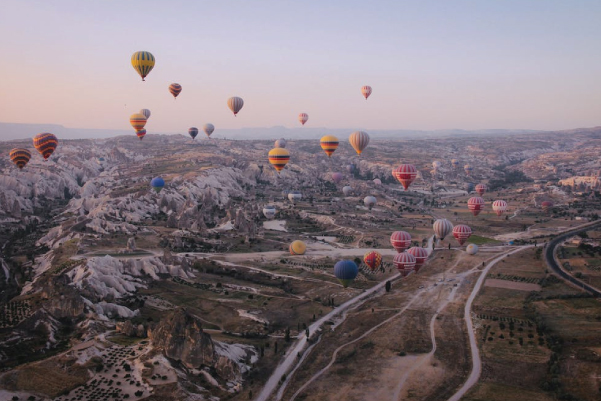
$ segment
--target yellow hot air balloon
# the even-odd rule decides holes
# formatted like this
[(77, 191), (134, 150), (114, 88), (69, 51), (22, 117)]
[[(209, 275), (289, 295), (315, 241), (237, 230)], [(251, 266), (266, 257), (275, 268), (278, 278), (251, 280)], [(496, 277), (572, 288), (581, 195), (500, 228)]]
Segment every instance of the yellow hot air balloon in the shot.
[(321, 147), (330, 158), (339, 145), (339, 142), (337, 137), (331, 135), (327, 135), (323, 137), (322, 137), (320, 141)]
[(288, 150), (284, 148), (275, 148), (270, 150), (268, 154), (269, 161), (279, 173), (286, 165), (290, 158), (290, 154)]
[(142, 130), (144, 127), (147, 121), (146, 117), (143, 114), (139, 113), (135, 113), (130, 116), (130, 123), (133, 128), (137, 131)]
[(150, 72), (153, 68), (155, 64), (155, 58), (150, 52), (144, 51), (139, 51), (132, 54), (131, 62), (133, 67), (138, 73), (142, 78), (145, 82), (145, 78)]
[(297, 240), (295, 241), (294, 241), (290, 244), (289, 249), (291, 255), (301, 255), (305, 254), (306, 249), (306, 245), (303, 241)]

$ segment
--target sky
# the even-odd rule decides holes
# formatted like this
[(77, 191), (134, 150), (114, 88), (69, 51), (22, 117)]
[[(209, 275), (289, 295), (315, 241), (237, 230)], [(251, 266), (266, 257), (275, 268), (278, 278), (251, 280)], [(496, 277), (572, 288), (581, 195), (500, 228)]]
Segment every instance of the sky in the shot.
[[(298, 126), (298, 113), (309, 113), (308, 126), (374, 130), (397, 129), (480, 129), (493, 128), (557, 130), (601, 125), (601, 1), (509, 0), (382, 1), (320, 0), (299, 2), (275, 0), (155, 1), (151, 0), (49, 1), (0, 0), (0, 122), (54, 124), (80, 128), (129, 129), (129, 115), (145, 107), (153, 112), (146, 127), (149, 132), (180, 132), (210, 121), (218, 128)], [(156, 58), (156, 66), (143, 83), (130, 64), (131, 55), (138, 50), (150, 51)], [(225, 104), (230, 96), (242, 96), (246, 105), (235, 119)], [(170, 83), (179, 82), (184, 88), (176, 101), (167, 90)], [(360, 93), (362, 85), (371, 85), (374, 91), (367, 102)]]

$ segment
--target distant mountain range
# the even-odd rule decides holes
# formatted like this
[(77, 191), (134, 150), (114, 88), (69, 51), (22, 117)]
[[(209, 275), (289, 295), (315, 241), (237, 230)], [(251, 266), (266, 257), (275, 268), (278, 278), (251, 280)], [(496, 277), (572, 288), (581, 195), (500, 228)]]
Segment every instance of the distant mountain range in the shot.
[[(134, 135), (134, 130), (91, 129), (79, 128), (70, 128), (55, 124), (36, 124), (0, 123), (0, 140), (4, 141), (30, 138), (39, 132), (51, 132), (63, 139), (83, 139), (106, 138), (124, 135)], [(333, 129), (320, 127), (316, 128), (310, 127), (287, 128), (282, 126), (275, 126), (267, 128), (220, 129), (217, 127), (212, 137), (234, 139), (276, 139), (282, 137), (289, 139), (317, 139), (324, 135), (335, 135), (343, 138), (357, 129)], [(501, 134), (519, 134), (543, 132), (539, 130), (505, 129), (464, 130), (460, 129), (430, 130), (375, 130), (365, 129), (373, 139), (385, 139), (396, 138), (411, 139), (429, 137), (461, 136)], [(155, 132), (149, 131), (149, 134), (182, 134), (182, 132)], [(575, 131), (590, 130), (597, 131), (599, 127), (593, 128), (570, 130)]]

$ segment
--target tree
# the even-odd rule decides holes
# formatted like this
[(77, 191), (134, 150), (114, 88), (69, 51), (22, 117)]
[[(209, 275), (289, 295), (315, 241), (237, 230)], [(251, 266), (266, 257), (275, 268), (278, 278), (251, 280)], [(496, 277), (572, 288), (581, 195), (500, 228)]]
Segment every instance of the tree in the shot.
[(391, 288), (391, 282), (392, 281), (388, 280), (385, 285), (386, 292), (390, 292)]
[(290, 330), (288, 326), (285, 331), (285, 340), (286, 342), (290, 342)]

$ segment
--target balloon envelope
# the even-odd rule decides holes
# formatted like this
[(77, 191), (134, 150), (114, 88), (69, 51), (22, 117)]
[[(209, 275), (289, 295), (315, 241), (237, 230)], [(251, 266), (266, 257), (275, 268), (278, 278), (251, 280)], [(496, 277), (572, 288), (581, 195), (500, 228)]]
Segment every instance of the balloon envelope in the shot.
[(396, 251), (400, 253), (411, 246), (411, 236), (408, 232), (402, 231), (396, 231), (392, 233), (390, 238), (391, 244)]
[(31, 158), (31, 153), (29, 150), (21, 148), (15, 148), (9, 151), (9, 156), (12, 162), (20, 169), (22, 169), (28, 163)]
[(308, 114), (304, 113), (300, 113), (298, 117), (299, 122), (303, 125), (307, 122), (309, 117)]
[(373, 271), (379, 268), (382, 264), (382, 256), (379, 252), (375, 251), (370, 251), (365, 254), (363, 259), (365, 264)]
[(417, 170), (415, 166), (411, 164), (401, 164), (400, 166), (392, 170), (392, 174), (403, 186), (406, 191), (417, 176)]
[(343, 192), (345, 196), (349, 196), (353, 191), (352, 187), (348, 186), (344, 186), (342, 189)]
[(287, 143), (286, 139), (282, 138), (281, 138), (275, 141), (275, 148), (285, 148), (287, 144)]
[(268, 158), (271, 165), (275, 168), (278, 173), (284, 168), (289, 161), (290, 157), (289, 151), (283, 148), (275, 148), (270, 150), (268, 154)]
[(172, 83), (169, 87), (169, 91), (173, 96), (175, 98), (180, 94), (182, 90), (182, 86), (180, 84), (176, 83)]
[(361, 152), (368, 146), (370, 139), (369, 135), (363, 131), (355, 131), (350, 135), (349, 140), (351, 145), (360, 156)]
[(416, 260), (415, 267), (416, 274), (418, 271), (419, 273), (419, 270), (425, 263), (428, 258), (429, 255), (426, 249), (421, 247), (410, 247), (406, 252), (414, 256)]
[(203, 126), (203, 130), (207, 137), (210, 137), (213, 132), (214, 132), (215, 128), (213, 124), (209, 123), (208, 123)]
[(394, 256), (393, 263), (399, 271), (403, 277), (406, 277), (411, 271), (415, 270), (416, 258), (412, 255), (406, 252), (401, 252)]
[(238, 97), (232, 97), (228, 99), (227, 104), (231, 111), (232, 111), (234, 115), (235, 117), (242, 108), (244, 104), (244, 102), (242, 98)]
[(143, 114), (139, 113), (135, 113), (130, 116), (130, 123), (134, 130), (139, 130), (143, 129), (147, 121), (146, 117)]
[(33, 142), (34, 146), (43, 157), (46, 161), (48, 159), (58, 146), (58, 140), (56, 136), (50, 133), (40, 133), (33, 138)]
[(332, 135), (328, 135), (321, 138), (320, 143), (321, 147), (330, 158), (333, 153), (338, 148), (339, 144), (338, 138)]
[(453, 228), (452, 224), (449, 220), (445, 219), (439, 219), (434, 222), (433, 227), (434, 232), (439, 239), (444, 240), (445, 237), (452, 232)]
[(276, 210), (275, 206), (271, 205), (266, 205), (263, 209), (263, 213), (266, 218), (268, 219), (272, 219), (274, 218), (276, 214)]
[(466, 252), (470, 255), (474, 255), (478, 253), (479, 247), (475, 244), (468, 244), (466, 248)]
[(339, 280), (345, 288), (355, 279), (358, 274), (358, 268), (354, 261), (348, 260), (341, 260), (336, 263), (334, 267), (334, 274)]
[(150, 184), (153, 189), (158, 193), (162, 190), (165, 185), (164, 179), (160, 177), (156, 177), (152, 179)]
[(192, 128), (189, 128), (188, 132), (192, 139), (195, 139), (198, 134), (199, 131), (198, 128), (194, 127), (190, 127)]
[(133, 54), (131, 58), (131, 62), (132, 66), (138, 73), (141, 77), (144, 82), (145, 78), (154, 67), (155, 63), (155, 58), (150, 52), (144, 51), (138, 51)]
[(367, 100), (370, 95), (371, 95), (372, 91), (372, 90), (371, 86), (364, 86), (361, 88), (361, 92), (365, 99)]
[(337, 184), (341, 182), (343, 178), (343, 176), (342, 174), (338, 172), (333, 172), (331, 176), (332, 176), (332, 180)]
[(459, 243), (462, 246), (471, 235), (472, 231), (470, 227), (466, 225), (460, 224), (461, 225), (456, 225), (453, 229), (453, 235)]
[(370, 209), (377, 203), (377, 199), (373, 196), (366, 196), (364, 199), (364, 205)]
[(139, 112), (139, 113), (144, 115), (148, 121), (149, 117), (150, 119), (151, 113), (149, 109), (141, 109)]
[(306, 251), (306, 245), (303, 241), (297, 240), (295, 240), (290, 244), (289, 249), (291, 255), (303, 255)]

